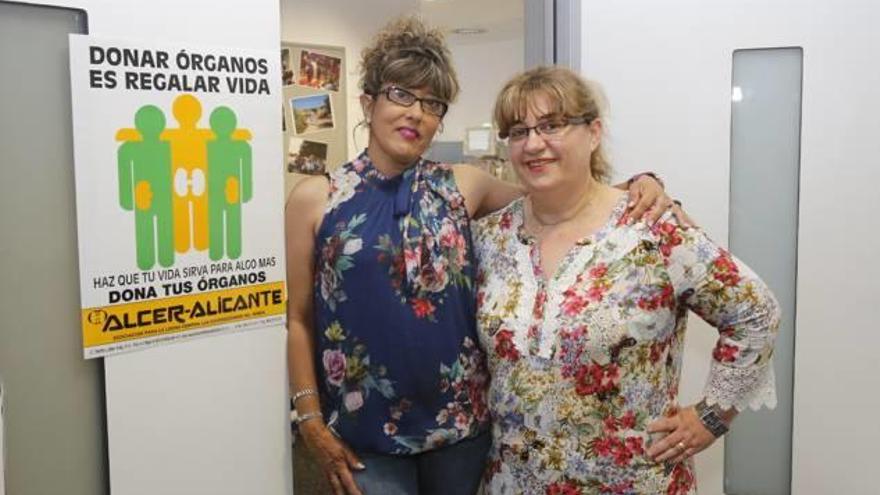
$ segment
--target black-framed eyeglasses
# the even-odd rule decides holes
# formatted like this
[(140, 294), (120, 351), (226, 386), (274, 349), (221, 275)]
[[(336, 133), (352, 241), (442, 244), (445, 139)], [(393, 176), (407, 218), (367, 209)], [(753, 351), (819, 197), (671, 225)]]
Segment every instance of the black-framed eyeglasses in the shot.
[(506, 137), (509, 142), (517, 143), (526, 141), (529, 135), (530, 131), (534, 130), (538, 135), (545, 136), (560, 136), (563, 131), (568, 127), (572, 125), (587, 124), (591, 123), (594, 119), (584, 116), (579, 117), (559, 118), (550, 119), (540, 122), (534, 126), (529, 127), (519, 125), (511, 127), (508, 131)]
[(410, 107), (417, 101), (420, 103), (422, 111), (431, 115), (442, 118), (448, 110), (448, 102), (433, 98), (422, 98), (407, 90), (397, 86), (391, 85), (378, 92), (378, 94), (383, 94), (392, 102), (401, 106)]

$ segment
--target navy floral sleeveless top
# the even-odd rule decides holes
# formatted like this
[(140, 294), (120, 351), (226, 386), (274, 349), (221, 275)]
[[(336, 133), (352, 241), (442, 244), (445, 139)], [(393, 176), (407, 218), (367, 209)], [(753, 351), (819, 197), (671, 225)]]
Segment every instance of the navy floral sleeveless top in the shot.
[(423, 160), (396, 177), (383, 177), (365, 153), (331, 173), (329, 202), (317, 237), (314, 296), (317, 362), (323, 414), (329, 425), (356, 451), (392, 454), (413, 454), (441, 447), (486, 431), (489, 419), (485, 398), (488, 381), (484, 354), (477, 345), (475, 322), (474, 260), (468, 215), (450, 166)]

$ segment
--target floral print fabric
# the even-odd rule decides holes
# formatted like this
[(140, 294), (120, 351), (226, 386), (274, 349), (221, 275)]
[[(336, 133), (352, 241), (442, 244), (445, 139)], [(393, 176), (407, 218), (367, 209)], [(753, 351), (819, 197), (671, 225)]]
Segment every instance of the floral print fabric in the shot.
[(484, 396), (488, 382), (484, 353), (478, 348), (475, 324), (474, 264), (468, 216), (450, 167), (423, 160), (395, 178), (383, 177), (364, 154), (331, 174), (329, 202), (316, 240), (315, 291), (316, 350), (323, 411), (331, 427), (356, 451), (390, 454), (415, 454), (471, 437), (487, 430), (489, 417)]
[(475, 248), (481, 265), (478, 275), (478, 331), (487, 355), (492, 379), (488, 399), (493, 418), (493, 443), (484, 487), (492, 494), (687, 494), (696, 492), (692, 461), (666, 466), (652, 462), (645, 454), (650, 442), (646, 425), (675, 410), (688, 309), (693, 311), (719, 330), (709, 381), (704, 392), (707, 402), (740, 408), (776, 405), (770, 354), (779, 321), (778, 305), (764, 283), (741, 262), (711, 242), (699, 229), (682, 229), (668, 215), (651, 229), (643, 223), (618, 225), (628, 199), (625, 194), (603, 229), (573, 245), (554, 275), (542, 273), (538, 243), (524, 231), (522, 199), (479, 222), (475, 232)]

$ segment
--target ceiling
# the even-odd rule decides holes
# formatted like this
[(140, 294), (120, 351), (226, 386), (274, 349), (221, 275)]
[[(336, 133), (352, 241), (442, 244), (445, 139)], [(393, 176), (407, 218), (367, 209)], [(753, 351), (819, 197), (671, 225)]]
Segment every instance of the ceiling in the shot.
[[(524, 0), (419, 0), (419, 7), (423, 16), (429, 23), (445, 30), (450, 43), (459, 44), (482, 43), (500, 40), (519, 39), (523, 38), (524, 8)], [(451, 31), (458, 28), (479, 28), (486, 29), (486, 33), (467, 35), (455, 33)]]

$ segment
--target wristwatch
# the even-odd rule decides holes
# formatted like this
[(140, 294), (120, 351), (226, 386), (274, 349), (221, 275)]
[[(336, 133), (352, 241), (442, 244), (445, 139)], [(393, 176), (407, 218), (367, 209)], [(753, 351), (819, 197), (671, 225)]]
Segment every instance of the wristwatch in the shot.
[(729, 429), (729, 427), (719, 414), (716, 407), (707, 405), (704, 401), (700, 401), (695, 405), (695, 410), (700, 420), (707, 429), (712, 433), (714, 437), (718, 438), (725, 434)]
[(665, 189), (665, 185), (662, 179), (654, 172), (649, 171), (645, 172), (642, 172), (632, 176), (627, 181), (627, 186), (630, 186), (636, 181), (643, 176), (648, 176), (655, 180), (659, 184), (661, 188)]

